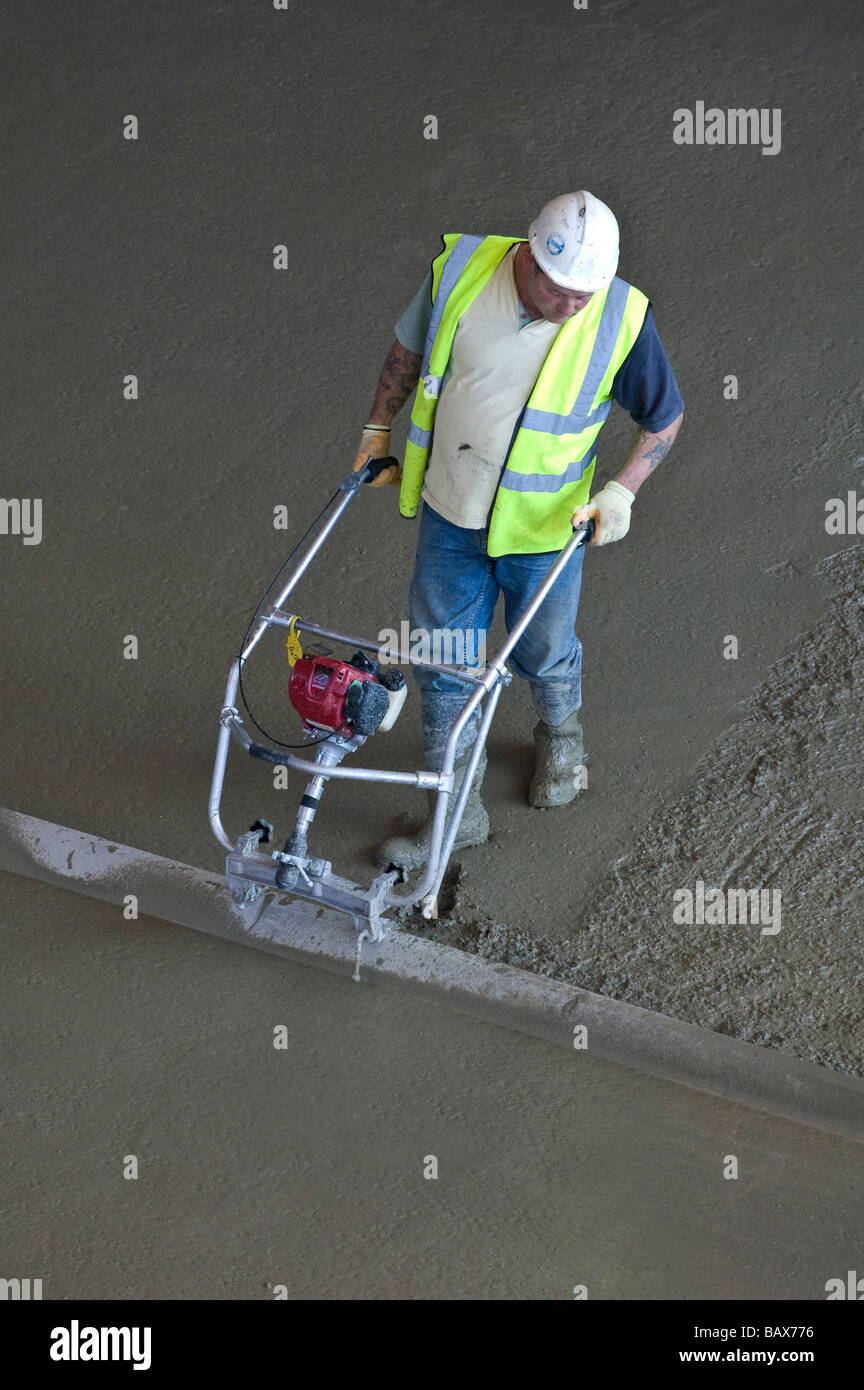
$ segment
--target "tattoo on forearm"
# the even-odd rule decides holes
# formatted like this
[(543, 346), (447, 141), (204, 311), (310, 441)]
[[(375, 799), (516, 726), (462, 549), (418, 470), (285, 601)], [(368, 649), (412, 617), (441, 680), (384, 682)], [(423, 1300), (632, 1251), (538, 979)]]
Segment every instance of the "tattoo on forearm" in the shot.
[(383, 405), (391, 416), (395, 416), (417, 385), (422, 358), (404, 347), (396, 340), (391, 346), (382, 369), (375, 401), (375, 407), (379, 408)]
[[(642, 459), (648, 464), (649, 469), (654, 469), (666, 456), (673, 443), (673, 439), (656, 436), (650, 448), (644, 450), (641, 454)], [(640, 438), (646, 442), (653, 436), (643, 434)]]

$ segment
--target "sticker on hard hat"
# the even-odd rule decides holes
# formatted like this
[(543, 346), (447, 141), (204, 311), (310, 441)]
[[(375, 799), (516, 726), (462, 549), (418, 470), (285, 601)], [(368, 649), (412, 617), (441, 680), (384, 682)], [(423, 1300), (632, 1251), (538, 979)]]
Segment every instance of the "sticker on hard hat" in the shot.
[(565, 243), (562, 238), (551, 235), (546, 239), (546, 247), (550, 254), (558, 256), (563, 251)]

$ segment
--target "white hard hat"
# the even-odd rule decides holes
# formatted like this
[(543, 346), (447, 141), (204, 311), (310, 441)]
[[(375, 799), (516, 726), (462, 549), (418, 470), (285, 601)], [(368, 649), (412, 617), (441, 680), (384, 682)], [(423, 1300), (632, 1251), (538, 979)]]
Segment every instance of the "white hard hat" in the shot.
[(586, 189), (554, 198), (544, 206), (529, 227), (528, 242), (531, 251), (540, 268), (550, 279), (563, 288), (595, 292), (605, 289), (614, 278), (619, 256), (619, 231), (617, 221), (609, 208)]

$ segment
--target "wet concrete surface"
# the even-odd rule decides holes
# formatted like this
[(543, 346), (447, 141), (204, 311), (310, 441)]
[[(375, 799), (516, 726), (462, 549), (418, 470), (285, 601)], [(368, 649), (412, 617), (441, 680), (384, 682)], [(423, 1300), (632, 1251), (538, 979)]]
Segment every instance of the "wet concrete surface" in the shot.
[[(282, 1284), (291, 1299), (573, 1299), (575, 1285), (586, 1285), (589, 1300), (823, 1300), (826, 1281), (858, 1266), (864, 1147), (455, 1014), (144, 918), (120, 925), (120, 909), (9, 875), (4, 884), (4, 1017), (5, 1211), (2, 1251), (4, 1269), (43, 1279), (44, 1299), (270, 1299)], [(138, 1159), (138, 1178), (123, 1179), (130, 1155)], [(738, 1178), (725, 1178), (729, 1155), (738, 1159)], [(431, 1156), (437, 1160), (437, 1178), (424, 1178)], [(273, 1047), (280, 1026), (287, 1046)]]
[[(864, 706), (861, 687), (864, 657), (863, 547), (844, 548), (819, 566), (835, 590), (827, 612), (768, 673), (745, 707), (745, 716), (707, 750), (685, 787), (664, 799), (630, 850), (612, 862), (596, 893), (563, 940), (524, 924), (496, 920), (485, 911), (476, 876), (454, 865), (448, 906), (434, 934), (456, 946), (687, 1021), (851, 1075), (864, 1076), (864, 1024), (860, 988), (864, 975), (864, 921), (860, 867), (864, 832), (860, 770), (853, 751), (864, 746)], [(412, 931), (430, 932), (415, 910), (405, 921)]]
[[(729, 738), (770, 669), (824, 622), (837, 587), (816, 565), (854, 539), (825, 533), (825, 504), (862, 476), (855, 284), (860, 217), (851, 3), (610, 3), (581, 12), (549, 0), (526, 35), (521, 4), (465, 6), (455, 27), (447, 4), (334, 4), (291, 13), (244, 5), (13, 4), (3, 11), (6, 220), (17, 254), (4, 273), (6, 372), (4, 496), (43, 498), (42, 543), (3, 535), (4, 805), (215, 870), (223, 857), (207, 826), (206, 801), (225, 676), (260, 594), (352, 460), (393, 324), (422, 277), (443, 229), (522, 233), (541, 202), (568, 186), (588, 186), (620, 215), (623, 275), (648, 293), (689, 409), (676, 449), (640, 495), (627, 541), (587, 557), (580, 612), (590, 787), (568, 811), (536, 813), (525, 804), (533, 716), (524, 687), (506, 691), (490, 742), (491, 844), (463, 855), (466, 891), (478, 910), (515, 932), (560, 943), (610, 903), (658, 914), (657, 844), (621, 900), (608, 885), (611, 868), (676, 800), (698, 804), (702, 759)], [(733, 1111), (765, 1144), (749, 1255), (722, 1234), (737, 1183), (705, 1185), (696, 1154), (716, 1103), (588, 1065), (573, 1108), (596, 1106), (602, 1139), (575, 1164), (595, 1203), (567, 1187), (577, 1122), (562, 1140), (566, 1058), (461, 1020), (427, 1019), (436, 1079), (414, 1031), (423, 1012), (388, 1004), (370, 1050), (367, 1018), (352, 1024), (349, 986), (206, 945), (134, 931), (110, 1007), (102, 994), (99, 912), (60, 900), (83, 958), (59, 943), (61, 977), (78, 981), (61, 1010), (67, 1045), (35, 1040), (18, 1055), (28, 1108), (12, 1154), (42, 1174), (13, 1248), (52, 1251), (58, 1288), (211, 1290), (236, 1298), (272, 1279), (266, 1221), (283, 1223), (294, 1288), (367, 1295), (406, 1280), (417, 1296), (561, 1296), (590, 1261), (600, 1297), (746, 1296), (743, 1287), (817, 1298), (857, 1209), (846, 1147), (834, 1180), (810, 1178), (837, 1153), (826, 1138)], [(306, 617), (373, 636), (404, 618), (416, 526), (398, 517), (393, 488), (366, 494), (297, 596)], [(285, 1081), (270, 1056), (247, 1078), (248, 1001), (288, 990), (308, 1074), (307, 1165), (288, 1209), (273, 1217), (280, 1159), (267, 1124)], [(371, 878), (370, 848), (388, 832), (397, 798), (382, 787), (325, 797), (316, 843), (349, 876)], [(674, 145), (672, 111), (697, 102), (783, 109), (783, 150)], [(134, 1215), (122, 1187), (114, 1234), (88, 1266), (91, 1225), (137, 1112), (163, 1167), (162, 1201)], [(237, 754), (230, 760), (224, 818), (233, 834), (264, 814), (287, 834), (298, 794)], [(415, 1150), (429, 1151), (428, 1113), (444, 1113), (467, 1183), (442, 1222), (417, 1208)], [(48, 1006), (40, 900), (4, 883), (5, 981), (36, 979)], [(804, 974), (826, 967), (851, 989), (858, 901), (842, 892), (812, 912)], [(282, 642), (274, 637), (248, 675), (247, 690), (263, 724), (284, 740), (294, 736)], [(693, 940), (665, 957), (666, 978), (611, 968), (608, 984), (677, 1001), (689, 991)], [(411, 1130), (396, 1187), (388, 1183), (384, 1144), (357, 1159), (376, 1107)], [(694, 1146), (684, 1204), (646, 1149), (646, 1133), (669, 1155), (668, 1115)], [(368, 747), (384, 763), (420, 762), (416, 698), (391, 735)], [(244, 1256), (241, 1230), (216, 1251), (221, 1212), (240, 1199), (260, 1224), (257, 1259)], [(623, 464), (633, 427), (619, 412), (601, 436), (598, 478)], [(861, 760), (854, 719), (818, 730), (835, 768)], [(519, 1226), (518, 1279), (506, 1268), (527, 1170), (536, 1183), (536, 1226)], [(430, 1242), (427, 1272), (388, 1250), (401, 1221)], [(823, 1251), (813, 1265), (785, 1195), (794, 1177)], [(801, 971), (786, 972), (782, 1042), (794, 1041)], [(139, 989), (139, 1046), (124, 1051), (122, 1020), (130, 981)], [(175, 1040), (168, 1059), (140, 1031), (155, 1008)], [(583, 1230), (536, 1282), (551, 1230)], [(403, 1067), (400, 1111), (377, 1065), (382, 1053)], [(467, 1219), (494, 1234), (478, 1256), (458, 1234)], [(732, 786), (728, 815), (743, 827), (751, 788)], [(718, 816), (701, 844), (712, 866), (723, 863)], [(498, 1080), (504, 1053), (516, 1084), (516, 1119), (501, 1118), (513, 1088)], [(187, 1197), (203, 1224), (175, 1240)], [(709, 1027), (710, 976), (690, 1008)], [(273, 246), (290, 246), (291, 270), (272, 270)], [(139, 400), (122, 399), (125, 374), (139, 375)], [(439, 140), (422, 139), (426, 113), (439, 115)], [(138, 142), (121, 139), (128, 112), (140, 119)], [(823, 1054), (854, 1071), (856, 1059), (842, 1048)], [(723, 659), (725, 635), (738, 636), (738, 660)], [(704, 1286), (689, 1278), (711, 1246)], [(727, 373), (739, 377), (738, 400), (723, 397)], [(138, 637), (138, 660), (122, 658), (127, 635)], [(638, 1214), (653, 1251), (630, 1236)], [(849, 1022), (828, 1000), (828, 1029)], [(725, 1113), (713, 1135), (729, 1151)], [(770, 1004), (757, 1027), (775, 1033)]]

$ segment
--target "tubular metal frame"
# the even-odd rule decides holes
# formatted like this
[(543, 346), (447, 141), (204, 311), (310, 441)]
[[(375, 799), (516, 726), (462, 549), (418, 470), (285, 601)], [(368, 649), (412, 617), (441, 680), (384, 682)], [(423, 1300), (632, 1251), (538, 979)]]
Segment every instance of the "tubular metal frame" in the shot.
[[(257, 851), (258, 835), (248, 832), (233, 842), (222, 825), (221, 804), (229, 743), (233, 738), (246, 752), (310, 775), (317, 780), (334, 778), (408, 785), (437, 791), (427, 864), (420, 884), (406, 892), (396, 892), (397, 872), (380, 875), (366, 890), (332, 874), (329, 863), (304, 856), (280, 856), (301, 867), (292, 893), (351, 914), (359, 931), (358, 954), (363, 939), (380, 940), (392, 926), (381, 915), (389, 908), (420, 904), (427, 920), (437, 916), (437, 898), (474, 777), (503, 687), (513, 679), (504, 663), (573, 554), (590, 537), (591, 529), (581, 526), (557, 557), (496, 655), (482, 668), (468, 668), (422, 660), (400, 651), (399, 662), (449, 674), (475, 686), (454, 722), (445, 747), (441, 771), (402, 772), (371, 768), (350, 768), (320, 762), (254, 742), (245, 729), (235, 703), (242, 668), (270, 626), (290, 626), (358, 648), (377, 651), (380, 645), (356, 636), (326, 629), (283, 611), (283, 605), (362, 485), (373, 477), (368, 467), (343, 479), (320, 528), (291, 573), (274, 605), (263, 611), (240, 656), (231, 664), (225, 692), (209, 799), (209, 821), (215, 837), (228, 852), (227, 877), (235, 898), (250, 910), (250, 924), (261, 912), (265, 891), (287, 891), (275, 882), (280, 862)], [(487, 697), (460, 789), (448, 821), (448, 809), (453, 787), (455, 754), (460, 734), (483, 699)], [(350, 743), (334, 736), (318, 742), (318, 749), (340, 749), (339, 757), (365, 741), (357, 735)]]

